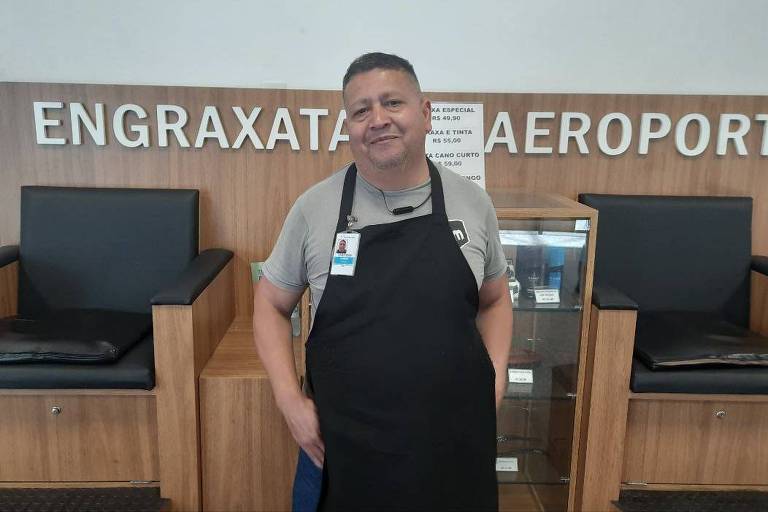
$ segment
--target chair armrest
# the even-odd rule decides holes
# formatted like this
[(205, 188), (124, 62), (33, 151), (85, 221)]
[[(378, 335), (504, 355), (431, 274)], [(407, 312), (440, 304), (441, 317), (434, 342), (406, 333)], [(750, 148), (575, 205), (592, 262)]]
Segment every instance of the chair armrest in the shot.
[[(596, 286), (593, 290), (593, 305), (590, 313), (587, 343), (587, 363), (581, 395), (583, 412), (579, 417), (583, 458), (583, 479), (581, 501), (576, 503), (574, 510), (611, 510), (611, 502), (618, 500), (620, 492), (629, 399), (629, 385), (633, 355), (637, 310), (637, 305), (618, 291), (611, 292), (607, 290), (598, 295)], [(628, 308), (618, 308), (619, 304)]]
[(753, 255), (752, 258), (751, 269), (764, 275), (768, 276), (768, 256)]
[(18, 266), (19, 246), (0, 246), (0, 318), (2, 318), (16, 315), (18, 306)]
[(593, 305), (602, 310), (639, 310), (639, 305), (622, 292), (617, 289), (607, 285), (594, 285), (592, 293), (592, 301)]
[(9, 245), (0, 247), (0, 268), (5, 266), (18, 260), (19, 254), (19, 245)]
[(209, 249), (200, 253), (189, 265), (173, 285), (157, 293), (151, 300), (151, 305), (191, 305), (233, 257), (233, 253), (229, 250), (219, 249)]
[(156, 394), (161, 493), (172, 500), (174, 510), (202, 510), (200, 439), (201, 435), (199, 417), (200, 398), (198, 385), (199, 375), (234, 319), (234, 260), (230, 251), (208, 249), (197, 257), (174, 285), (156, 296), (152, 302), (156, 384)]

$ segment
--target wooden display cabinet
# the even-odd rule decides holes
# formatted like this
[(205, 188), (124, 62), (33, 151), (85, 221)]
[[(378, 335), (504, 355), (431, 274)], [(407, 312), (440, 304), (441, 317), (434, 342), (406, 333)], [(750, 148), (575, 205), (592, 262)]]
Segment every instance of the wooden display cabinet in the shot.
[(509, 384), (497, 418), (497, 458), (500, 504), (501, 511), (561, 511), (578, 509), (579, 455), (580, 440), (586, 427), (583, 413), (585, 401), (584, 377), (588, 359), (587, 339), (591, 294), (597, 213), (592, 209), (563, 197), (549, 194), (508, 191), (491, 193), (499, 222), (500, 236), (508, 266), (507, 273), (514, 312), (512, 348), (509, 364)]

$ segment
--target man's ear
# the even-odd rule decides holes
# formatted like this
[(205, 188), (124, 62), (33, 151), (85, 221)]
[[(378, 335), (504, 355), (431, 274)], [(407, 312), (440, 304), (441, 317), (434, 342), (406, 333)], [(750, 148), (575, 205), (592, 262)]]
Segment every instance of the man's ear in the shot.
[(432, 130), (431, 119), (432, 118), (431, 113), (431, 102), (428, 98), (424, 98), (423, 103), (423, 115), (425, 115), (426, 123), (426, 133), (428, 133)]

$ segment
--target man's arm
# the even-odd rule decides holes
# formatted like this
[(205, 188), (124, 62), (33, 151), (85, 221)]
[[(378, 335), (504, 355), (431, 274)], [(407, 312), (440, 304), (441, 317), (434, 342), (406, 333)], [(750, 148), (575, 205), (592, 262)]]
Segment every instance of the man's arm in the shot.
[(254, 340), (260, 358), (268, 374), (277, 404), (283, 415), (294, 438), (318, 467), (322, 466), (324, 455), (324, 447), (320, 434), (319, 423), (314, 402), (303, 394), (296, 373), (292, 346), (290, 316), (301, 296), (301, 292), (289, 291), (276, 287), (263, 276), (254, 287), (254, 301), (253, 324)]
[(507, 385), (507, 370), (512, 337), (512, 304), (508, 287), (508, 282), (505, 274), (496, 279), (484, 282), (479, 291), (479, 308), (476, 323), (494, 367), (496, 373), (495, 388), (496, 404), (497, 410), (500, 405)]

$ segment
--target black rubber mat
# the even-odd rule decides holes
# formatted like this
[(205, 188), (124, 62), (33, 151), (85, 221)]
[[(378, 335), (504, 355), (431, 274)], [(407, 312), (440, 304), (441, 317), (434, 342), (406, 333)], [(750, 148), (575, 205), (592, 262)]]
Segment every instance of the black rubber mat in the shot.
[(143, 488), (63, 488), (59, 489), (23, 488), (0, 489), (0, 512), (159, 512), (169, 510), (169, 501), (161, 498), (158, 488), (145, 487)]
[(619, 501), (615, 503), (622, 512), (744, 512), (768, 511), (768, 492), (745, 491), (641, 491), (621, 491)]

